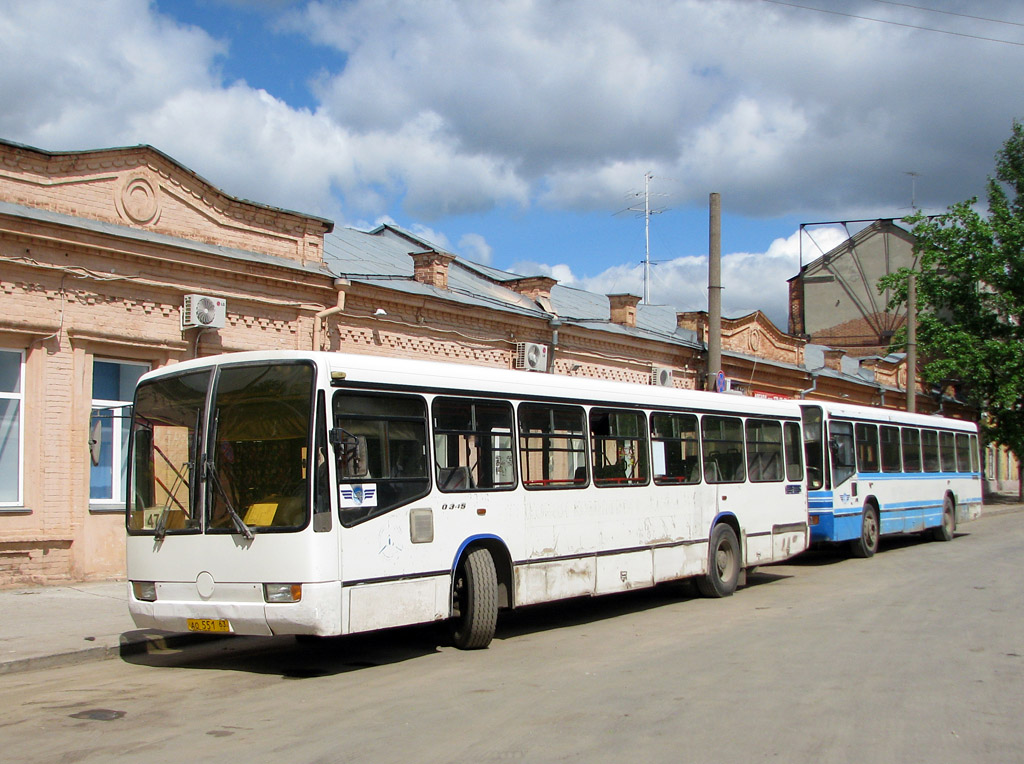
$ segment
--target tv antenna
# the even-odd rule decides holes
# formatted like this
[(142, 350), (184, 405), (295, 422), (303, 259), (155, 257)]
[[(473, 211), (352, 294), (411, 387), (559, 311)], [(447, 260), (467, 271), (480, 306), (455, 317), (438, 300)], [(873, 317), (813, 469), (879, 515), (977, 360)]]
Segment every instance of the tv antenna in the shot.
[(916, 202), (916, 181), (920, 174), (915, 171), (904, 171), (906, 175), (910, 176), (911, 180), (911, 208), (912, 212), (917, 211)]
[[(643, 193), (644, 201), (643, 208), (638, 205), (627, 207), (625, 211), (631, 211), (643, 214), (645, 223), (645, 254), (643, 262), (644, 266), (643, 304), (650, 304), (650, 269), (651, 265), (650, 254), (650, 219), (652, 215), (664, 212), (664, 208), (652, 209), (651, 202), (650, 181), (655, 177), (650, 170), (644, 174), (645, 185)], [(635, 192), (633, 196), (639, 197), (641, 192)]]

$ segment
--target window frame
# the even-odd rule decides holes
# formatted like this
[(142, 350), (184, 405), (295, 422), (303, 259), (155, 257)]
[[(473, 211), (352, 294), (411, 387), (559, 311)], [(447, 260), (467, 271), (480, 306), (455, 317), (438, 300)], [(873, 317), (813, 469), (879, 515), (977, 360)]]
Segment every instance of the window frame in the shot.
[[(710, 484), (738, 484), (746, 482), (745, 426), (743, 418), (739, 416), (712, 414), (706, 414), (701, 416), (701, 445), (702, 467), (705, 481)], [(715, 421), (727, 422), (738, 428), (738, 438), (725, 438), (723, 430), (723, 438), (708, 438), (708, 423)], [(731, 444), (738, 444), (738, 458), (732, 468), (732, 478), (727, 480), (721, 478), (719, 462), (717, 458), (711, 458), (734, 453)], [(709, 449), (710, 444), (726, 444), (726, 451), (713, 451)], [(708, 469), (709, 464), (713, 464), (715, 469)]]
[[(525, 490), (559, 490), (584, 488), (590, 484), (589, 431), (587, 412), (582, 406), (560, 403), (548, 403), (533, 401), (523, 401), (518, 404), (516, 411), (516, 437), (519, 444), (520, 482)], [(527, 479), (531, 472), (526, 460), (539, 453), (545, 460), (552, 453), (572, 454), (569, 460), (574, 463), (572, 478), (554, 479), (547, 477)], [(532, 416), (534, 411), (544, 411), (552, 429), (537, 431), (524, 431), (524, 412)], [(571, 413), (578, 417), (579, 430), (571, 432), (562, 432), (554, 429), (556, 412)], [(568, 444), (575, 440), (579, 441), (581, 448), (551, 448), (551, 441), (566, 440)], [(541, 448), (531, 448), (526, 445), (532, 439), (539, 440)], [(550, 464), (546, 462), (542, 465), (542, 474), (549, 473)], [(584, 475), (577, 476), (581, 468)]]
[[(854, 428), (856, 463), (858, 473), (865, 474), (876, 474), (881, 472), (878, 428), (877, 424), (866, 422), (856, 422)], [(872, 445), (874, 447), (873, 454), (871, 449)]]
[[(518, 486), (518, 472), (516, 466), (514, 408), (509, 400), (445, 395), (435, 397), (431, 402), (430, 408), (431, 430), (430, 435), (433, 446), (433, 477), (439, 490), (444, 493), (512, 491)], [(489, 451), (492, 461), (496, 454), (506, 454), (510, 462), (511, 482), (486, 485), (481, 485), (478, 478), (474, 479), (472, 465), (461, 464), (442, 466), (439, 462), (441, 449), (438, 442), (438, 436), (446, 438), (453, 435), (460, 439), (465, 436), (467, 448), (470, 438), (508, 438), (508, 448), (477, 445), (471, 446), (481, 454)], [(470, 430), (438, 428), (438, 408), (449, 405), (461, 405), (469, 408)], [(507, 430), (501, 431), (479, 429), (477, 412), (479, 406), (487, 406), (502, 410), (506, 417)], [(462, 474), (463, 467), (466, 475), (465, 485), (452, 484), (451, 477)], [(456, 470), (442, 480), (441, 470)], [(460, 454), (456, 460), (462, 462)], [(492, 476), (498, 472), (494, 469)]]
[(914, 474), (923, 472), (923, 459), (921, 447), (921, 431), (914, 427), (902, 427), (900, 435), (902, 454), (902, 472)]
[[(650, 483), (651, 473), (648, 455), (649, 441), (646, 416), (641, 410), (594, 407), (588, 413), (588, 432), (590, 439), (591, 460), (590, 464), (594, 485), (601, 488), (642, 486)], [(618, 416), (628, 417), (637, 424), (638, 433), (634, 434), (624, 434), (612, 432), (612, 424)], [(605, 445), (611, 442), (616, 444), (616, 462), (609, 465), (599, 465), (594, 462), (605, 453)], [(596, 434), (595, 429), (595, 420), (603, 415), (608, 415), (609, 430), (608, 434)], [(631, 462), (626, 450), (621, 443), (625, 441), (632, 441), (634, 453)], [(616, 471), (621, 460), (623, 477), (606, 474), (599, 475), (599, 471), (608, 473)]]
[[(379, 465), (388, 475), (347, 477), (336, 467), (341, 453), (335, 448), (336, 482), (334, 488), (338, 501), (339, 519), (343, 527), (350, 528), (408, 505), (429, 495), (432, 489), (431, 467), (432, 459), (430, 436), (430, 407), (427, 400), (420, 394), (357, 389), (341, 389), (335, 391), (329, 402), (329, 419), (332, 429), (340, 427), (339, 422), (347, 417), (351, 421), (386, 422), (384, 430), (386, 453), (382, 452)], [(423, 452), (423, 476), (397, 477), (391, 474), (395, 461), (391, 452), (391, 423), (422, 424)], [(369, 511), (360, 515), (347, 511), (359, 507), (345, 506), (341, 486), (353, 486), (373, 482), (376, 497), (380, 496), (380, 484), (415, 486), (418, 482), (423, 484), (419, 490), (398, 496), (394, 501), (367, 507)], [(344, 398), (374, 398), (394, 401), (400, 399), (418, 404), (421, 408), (422, 418), (417, 415), (397, 415), (384, 418), (374, 412), (369, 414), (339, 414), (334, 403)]]
[[(90, 412), (88, 434), (90, 450), (89, 481), (89, 510), (93, 513), (108, 513), (125, 512), (129, 488), (129, 468), (128, 461), (132, 411), (135, 390), (140, 377), (152, 369), (152, 364), (145, 361), (94, 356), (92, 362)], [(120, 369), (127, 367), (136, 367), (140, 369), (127, 399), (96, 398), (97, 364), (115, 365)], [(104, 420), (97, 415), (97, 411), (111, 410), (110, 464), (97, 464), (92, 460), (93, 436), (97, 424)], [(109, 469), (110, 497), (97, 497), (92, 496), (96, 471), (101, 468)], [(120, 437), (117, 437), (118, 423), (121, 422)], [(117, 469), (117, 464), (121, 464), (120, 475)]]
[[(748, 417), (744, 423), (744, 440), (746, 448), (746, 476), (750, 483), (769, 483), (786, 481), (785, 448), (784, 441), (785, 433), (781, 421), (754, 417)], [(771, 475), (764, 477), (764, 466), (760, 464), (762, 455), (775, 456), (778, 472), (778, 477)], [(777, 429), (778, 439), (775, 441), (763, 439), (763, 433), (770, 429)], [(757, 431), (758, 439), (752, 439), (752, 430)], [(755, 477), (755, 465), (759, 468)], [(769, 445), (773, 448), (762, 448)], [(773, 463), (768, 459), (769, 464)]]
[[(651, 471), (654, 485), (696, 485), (702, 481), (702, 457), (699, 419), (695, 413), (681, 412), (651, 411), (648, 423), (653, 455)], [(692, 438), (673, 435), (657, 435), (656, 418), (692, 422)], [(669, 444), (678, 444), (680, 454), (684, 454), (689, 446), (694, 449), (694, 455), (690, 457), (681, 456), (680, 466), (684, 468), (681, 474), (669, 474)], [(659, 458), (664, 468), (663, 474), (658, 475)], [(677, 431), (685, 433), (684, 427), (680, 426)], [(672, 426), (671, 431), (676, 433), (676, 428)], [(692, 458), (692, 464), (686, 464)]]
[(903, 473), (901, 430), (896, 425), (880, 425), (879, 430), (879, 452), (881, 471), (886, 474)]
[(0, 353), (13, 355), (17, 357), (18, 368), (15, 389), (11, 391), (0, 391), (0, 400), (13, 401), (17, 419), (17, 431), (12, 439), (16, 444), (17, 449), (14, 470), (14, 475), (17, 482), (13, 500), (0, 500), (0, 512), (20, 511), (24, 508), (25, 472), (25, 393), (26, 353), (23, 349), (5, 348), (0, 348)]

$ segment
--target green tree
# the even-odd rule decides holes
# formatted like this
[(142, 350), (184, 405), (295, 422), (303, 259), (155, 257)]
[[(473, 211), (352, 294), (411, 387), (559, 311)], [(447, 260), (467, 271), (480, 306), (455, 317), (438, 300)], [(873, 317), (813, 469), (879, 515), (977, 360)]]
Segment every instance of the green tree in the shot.
[[(920, 372), (925, 381), (945, 387), (953, 383), (980, 410), (987, 438), (1012, 450), (1020, 464), (1024, 455), (1024, 125), (1016, 120), (1010, 137), (996, 156), (996, 174), (987, 181), (989, 215), (978, 213), (976, 197), (951, 206), (946, 213), (932, 218), (918, 213), (904, 220), (913, 226), (917, 259), (918, 347), (922, 361)], [(908, 269), (902, 269), (880, 281), (879, 289), (894, 289), (893, 305), (906, 302)]]

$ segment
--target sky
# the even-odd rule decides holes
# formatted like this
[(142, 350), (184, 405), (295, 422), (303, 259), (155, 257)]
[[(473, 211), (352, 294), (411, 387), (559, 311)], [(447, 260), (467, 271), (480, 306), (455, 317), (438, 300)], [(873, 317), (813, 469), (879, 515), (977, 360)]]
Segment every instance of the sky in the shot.
[[(1024, 111), (1024, 4), (1008, 0), (178, 0), (0, 0), (0, 138), (55, 152), (149, 143), (230, 194), (363, 229), (392, 222), (468, 259), (525, 275), (546, 274), (566, 285), (601, 293), (644, 294), (643, 260), (651, 260), (650, 302), (687, 310), (707, 309), (708, 194), (722, 196), (723, 313), (735, 318), (759, 309), (786, 329), (787, 278), (860, 227), (817, 224), (905, 216), (915, 207), (931, 213), (984, 192), (997, 152)], [(646, 184), (652, 214), (644, 214)]]

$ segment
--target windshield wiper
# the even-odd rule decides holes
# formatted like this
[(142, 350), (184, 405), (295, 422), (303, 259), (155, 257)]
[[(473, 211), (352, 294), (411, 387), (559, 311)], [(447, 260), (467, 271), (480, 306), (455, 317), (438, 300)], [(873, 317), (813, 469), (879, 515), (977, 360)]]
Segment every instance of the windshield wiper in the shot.
[(254, 532), (244, 521), (233, 505), (225, 490), (220, 482), (216, 465), (212, 459), (208, 459), (205, 463), (206, 467), (206, 474), (208, 478), (212, 479), (213, 484), (223, 500), (226, 508), (230, 516), (235, 527), (246, 539), (250, 540), (254, 538)]

